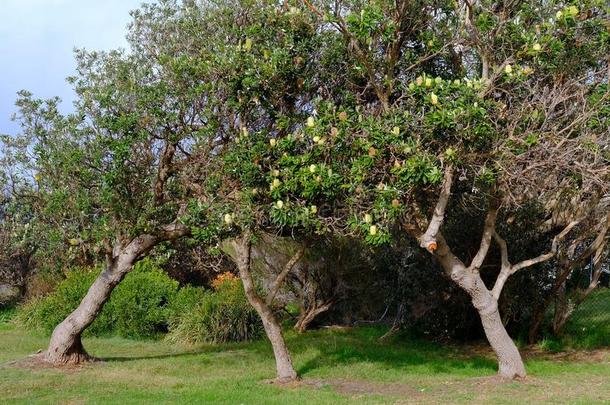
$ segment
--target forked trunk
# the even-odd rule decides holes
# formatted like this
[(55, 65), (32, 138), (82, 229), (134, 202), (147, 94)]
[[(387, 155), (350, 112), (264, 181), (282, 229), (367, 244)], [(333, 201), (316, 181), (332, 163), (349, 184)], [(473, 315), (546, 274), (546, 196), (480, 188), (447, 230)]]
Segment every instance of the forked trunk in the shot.
[(235, 241), (231, 243), (235, 251), (235, 257), (246, 296), (249, 302), (257, 312), (261, 319), (267, 336), (271, 343), (276, 361), (277, 380), (281, 382), (286, 382), (298, 379), (298, 375), (294, 369), (283, 335), (281, 326), (274, 313), (262, 298), (257, 294), (250, 270), (250, 246), (247, 235), (243, 240)]
[(468, 293), (474, 306), (477, 310), (480, 317), (485, 334), (497, 358), (499, 366), (498, 373), (501, 377), (512, 379), (525, 377), (526, 373), (524, 365), (520, 354), (516, 346), (508, 334), (503, 324), (499, 313), (497, 301), (485, 285), (477, 271), (470, 270), (466, 268), (461, 264), (457, 262), (457, 258), (441, 258), (441, 262), (452, 278), (462, 289)]
[(136, 261), (158, 243), (163, 240), (174, 239), (188, 233), (188, 228), (176, 224), (172, 224), (163, 228), (159, 235), (141, 235), (133, 239), (125, 246), (118, 243), (115, 247), (106, 267), (94, 282), (77, 308), (63, 321), (56, 327), (52, 334), (48, 350), (45, 354), (45, 359), (52, 364), (75, 364), (91, 359), (83, 347), (81, 340), (82, 333), (91, 325), (101, 311), (116, 286), (133, 267)]
[(46, 360), (51, 363), (59, 365), (64, 364), (77, 364), (90, 359), (83, 346), (81, 340), (82, 333), (91, 325), (101, 311), (116, 286), (133, 267), (133, 261), (119, 259), (110, 263), (96, 279), (79, 305), (68, 317), (57, 326), (53, 332), (46, 355)]

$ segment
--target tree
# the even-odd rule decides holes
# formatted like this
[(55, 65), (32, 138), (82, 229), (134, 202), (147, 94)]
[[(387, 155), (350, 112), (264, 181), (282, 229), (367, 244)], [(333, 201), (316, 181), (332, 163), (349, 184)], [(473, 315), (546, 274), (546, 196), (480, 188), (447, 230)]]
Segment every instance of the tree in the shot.
[(81, 343), (81, 334), (93, 321), (115, 287), (140, 259), (161, 243), (188, 235), (191, 230), (178, 220), (185, 213), (190, 188), (179, 180), (180, 174), (187, 169), (195, 146), (203, 160), (205, 147), (223, 141), (209, 136), (214, 133), (214, 107), (208, 100), (211, 79), (205, 65), (191, 66), (188, 58), (194, 54), (201, 56), (209, 44), (204, 40), (191, 47), (185, 46), (185, 38), (192, 40), (198, 32), (199, 24), (208, 23), (188, 11), (197, 9), (188, 4), (179, 6), (174, 2), (163, 2), (157, 6), (146, 6), (135, 14), (129, 35), (132, 52), (77, 52), (77, 76), (70, 78), (77, 95), (74, 113), (63, 117), (57, 110), (58, 99), (39, 101), (23, 91), (18, 102), (23, 135), (11, 141), (13, 153), (28, 176), (22, 178), (36, 191), (31, 199), (37, 214), (37, 222), (52, 228), (65, 249), (85, 251), (95, 262), (105, 258), (105, 267), (79, 306), (53, 332), (46, 359), (56, 364), (81, 362), (89, 358)]
[[(261, 190), (254, 198), (258, 207), (266, 207), (269, 220), (284, 230), (298, 228), (310, 233), (339, 233), (362, 236), (375, 246), (390, 241), (393, 232), (406, 232), (437, 259), (449, 277), (469, 295), (480, 316), (485, 333), (498, 358), (500, 375), (507, 378), (525, 377), (525, 369), (518, 350), (504, 328), (498, 310), (498, 299), (508, 278), (516, 272), (553, 258), (584, 212), (591, 210), (609, 186), (608, 141), (607, 31), (603, 22), (608, 10), (596, 2), (573, 6), (556, 6), (547, 2), (505, 4), (432, 2), (420, 3), (379, 1), (371, 3), (304, 3), (313, 15), (323, 17), (326, 36), (321, 58), (308, 61), (323, 71), (309, 81), (319, 89), (309, 105), (310, 116), (285, 126), (289, 131), (262, 130), (251, 136), (232, 161), (239, 163), (232, 171), (236, 188), (250, 194), (252, 189)], [(539, 246), (539, 255), (513, 262), (498, 222), (522, 205), (539, 200), (552, 220), (554, 212), (564, 212), (563, 221), (549, 221), (550, 246)], [(480, 213), (482, 229), (465, 231), (480, 234), (480, 244), (474, 252), (460, 252), (463, 261), (451, 248), (451, 241), (460, 235), (443, 235), (443, 223), (452, 217), (450, 201)], [(482, 280), (480, 272), (494, 241), (501, 257), (497, 279), (489, 288)], [(332, 88), (314, 80), (331, 76)], [(568, 195), (570, 204), (551, 205), (551, 201), (566, 201)]]

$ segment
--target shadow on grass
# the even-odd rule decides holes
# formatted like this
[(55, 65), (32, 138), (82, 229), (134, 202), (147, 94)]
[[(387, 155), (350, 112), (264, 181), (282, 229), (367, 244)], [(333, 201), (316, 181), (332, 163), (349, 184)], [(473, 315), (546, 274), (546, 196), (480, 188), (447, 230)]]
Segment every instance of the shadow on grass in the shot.
[[(425, 365), (428, 373), (450, 373), (462, 370), (476, 370), (490, 372), (495, 372), (497, 366), (494, 360), (478, 356), (461, 356), (453, 350), (430, 342), (403, 336), (395, 337), (386, 342), (378, 341), (385, 331), (377, 328), (360, 328), (340, 333), (324, 331), (310, 332), (312, 336), (305, 339), (320, 352), (298, 369), (299, 374), (304, 375), (316, 369), (334, 366), (338, 364), (347, 365), (362, 363), (382, 363), (386, 368), (406, 371), (409, 367)], [(289, 340), (288, 344), (296, 350), (302, 349), (302, 343), (297, 336)]]
[[(423, 340), (405, 336), (396, 336), (382, 343), (378, 340), (385, 332), (384, 328), (366, 327), (345, 330), (314, 330), (301, 335), (290, 331), (286, 333), (287, 345), (295, 357), (312, 349), (316, 351), (315, 356), (305, 361), (297, 370), (300, 375), (305, 375), (317, 369), (331, 368), (337, 365), (357, 365), (361, 363), (382, 363), (384, 368), (408, 371), (409, 367), (425, 365), (427, 374), (454, 373), (471, 369), (481, 374), (493, 373), (497, 367), (495, 360), (479, 356), (468, 356), (459, 354), (459, 349), (447, 347)], [(124, 362), (155, 359), (167, 359), (193, 357), (201, 355), (227, 354), (252, 355), (270, 361), (274, 360), (271, 345), (263, 338), (257, 341), (227, 344), (206, 345), (181, 352), (156, 354), (137, 356), (118, 356), (100, 357), (100, 360), (108, 362)]]

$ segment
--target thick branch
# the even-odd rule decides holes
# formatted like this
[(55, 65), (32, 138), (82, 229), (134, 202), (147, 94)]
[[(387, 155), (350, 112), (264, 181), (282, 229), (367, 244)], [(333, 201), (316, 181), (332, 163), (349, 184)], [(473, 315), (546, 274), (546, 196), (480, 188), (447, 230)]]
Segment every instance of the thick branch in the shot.
[(154, 187), (155, 201), (159, 204), (164, 201), (165, 184), (172, 172), (172, 161), (176, 151), (176, 143), (167, 142), (160, 158), (156, 182)]
[(437, 249), (437, 242), (436, 237), (441, 227), (444, 220), (445, 212), (451, 192), (453, 176), (453, 167), (450, 165), (446, 167), (443, 182), (439, 198), (436, 205), (432, 218), (429, 223), (426, 232), (419, 238), (421, 247), (425, 248), (432, 253)]
[(492, 236), (495, 232), (495, 222), (497, 217), (498, 209), (497, 205), (493, 205), (489, 210), (485, 221), (482, 238), (479, 249), (477, 253), (473, 259), (469, 267), (472, 270), (478, 270), (481, 266), (487, 255), (491, 242)]
[(286, 264), (282, 270), (278, 275), (274, 281), (267, 296), (266, 300), (266, 304), (270, 306), (278, 292), (283, 282), (288, 274), (296, 264), (302, 257), (306, 248), (300, 247), (297, 251), (292, 257)]
[(550, 251), (533, 258), (522, 261), (514, 265), (511, 264), (508, 258), (507, 246), (505, 240), (500, 237), (495, 231), (493, 237), (500, 247), (502, 260), (502, 265), (500, 273), (497, 278), (492, 291), (493, 296), (498, 299), (507, 280), (510, 276), (520, 270), (546, 261), (554, 257), (557, 252), (559, 242), (569, 233), (571, 229), (577, 225), (581, 221), (573, 221), (554, 237)]
[(510, 262), (508, 258), (507, 243), (498, 233), (494, 231), (493, 234), (494, 239), (499, 246), (501, 253), (501, 269), (496, 281), (492, 290), (492, 295), (497, 301), (507, 280), (511, 274), (511, 266)]
[(570, 230), (580, 223), (580, 219), (576, 221), (573, 221), (564, 228), (559, 234), (554, 237), (552, 244), (551, 250), (534, 258), (525, 260), (518, 263), (512, 266), (511, 274), (512, 274), (524, 268), (529, 267), (536, 264), (544, 262), (555, 256), (558, 249), (558, 245), (561, 240), (570, 232)]

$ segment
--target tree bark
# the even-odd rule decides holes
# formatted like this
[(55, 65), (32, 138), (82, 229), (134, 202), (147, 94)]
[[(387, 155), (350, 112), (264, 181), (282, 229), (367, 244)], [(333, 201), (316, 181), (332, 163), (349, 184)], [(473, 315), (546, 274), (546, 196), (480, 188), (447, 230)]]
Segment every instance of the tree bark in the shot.
[(326, 303), (312, 307), (313, 308), (303, 309), (303, 311), (300, 315), (298, 320), (294, 327), (297, 332), (302, 333), (306, 331), (308, 327), (314, 320), (317, 316), (324, 312), (328, 311), (332, 307), (332, 302), (326, 302)]
[(91, 360), (91, 356), (85, 351), (81, 340), (82, 334), (94, 321), (110, 297), (113, 290), (132, 269), (134, 264), (146, 253), (157, 244), (163, 241), (177, 238), (190, 232), (186, 227), (176, 224), (172, 224), (162, 228), (161, 232), (155, 235), (140, 235), (124, 246), (118, 242), (107, 262), (106, 267), (94, 282), (77, 308), (53, 330), (48, 349), (45, 354), (45, 360), (55, 365), (76, 364), (86, 361)]
[(107, 266), (94, 282), (77, 308), (63, 321), (57, 326), (53, 332), (46, 355), (46, 361), (55, 364), (77, 364), (91, 359), (83, 347), (81, 340), (82, 333), (91, 325), (101, 311), (116, 286), (132, 268), (133, 262), (124, 259), (114, 261)]
[(526, 377), (526, 371), (520, 354), (516, 346), (508, 334), (503, 324), (499, 313), (497, 300), (485, 285), (476, 269), (467, 268), (456, 256), (452, 254), (441, 234), (438, 234), (439, 248), (435, 255), (450, 278), (460, 286), (470, 297), (474, 306), (478, 312), (486, 336), (497, 358), (499, 366), (498, 373), (501, 377), (512, 379)]
[(288, 382), (298, 379), (298, 375), (294, 369), (291, 358), (284, 339), (281, 326), (276, 316), (266, 301), (261, 298), (256, 291), (250, 268), (251, 246), (250, 239), (250, 235), (246, 234), (242, 239), (230, 241), (235, 251), (235, 258), (244, 288), (245, 294), (249, 302), (256, 311), (262, 320), (265, 332), (272, 346), (276, 363), (277, 381), (284, 382)]

